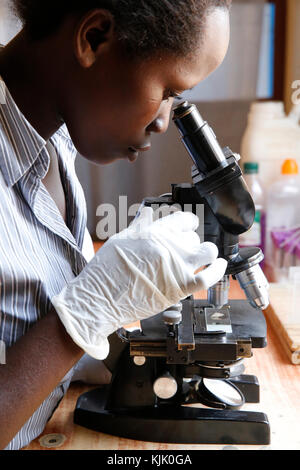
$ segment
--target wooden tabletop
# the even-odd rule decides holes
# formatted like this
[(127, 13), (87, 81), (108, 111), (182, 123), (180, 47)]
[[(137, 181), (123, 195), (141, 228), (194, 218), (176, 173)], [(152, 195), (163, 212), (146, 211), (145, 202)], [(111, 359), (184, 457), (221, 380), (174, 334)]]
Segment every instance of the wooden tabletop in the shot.
[[(68, 392), (46, 427), (42, 435), (28, 446), (24, 450), (47, 450), (51, 448), (55, 450), (220, 450), (226, 447), (241, 450), (247, 449), (300, 450), (300, 365), (292, 365), (279, 343), (275, 331), (268, 321), (268, 315), (266, 315), (268, 327), (268, 344), (266, 348), (253, 350), (254, 354), (252, 358), (246, 360), (246, 374), (252, 374), (258, 377), (260, 385), (260, 391), (261, 399), (259, 404), (245, 404), (242, 410), (259, 411), (267, 414), (271, 428), (271, 444), (267, 446), (223, 445), (190, 445), (157, 443), (137, 441), (117, 437), (88, 430), (73, 423), (73, 414), (77, 399), (81, 394), (95, 387), (78, 384), (72, 384)], [(234, 281), (231, 286), (230, 298), (244, 298), (242, 292)]]

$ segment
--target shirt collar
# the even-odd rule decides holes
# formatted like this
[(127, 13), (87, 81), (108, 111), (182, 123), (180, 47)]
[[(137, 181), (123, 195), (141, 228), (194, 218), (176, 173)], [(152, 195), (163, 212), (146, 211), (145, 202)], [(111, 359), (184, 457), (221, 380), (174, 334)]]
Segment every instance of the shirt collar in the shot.
[(42, 153), (44, 158), (40, 158), (39, 164), (36, 169), (37, 173), (40, 178), (44, 177), (48, 170), (50, 162), (48, 152), (45, 151), (46, 142), (37, 132), (26, 119), (17, 106), (0, 75), (0, 86), (1, 90), (0, 97), (0, 167), (4, 177), (8, 186), (12, 186), (20, 180), (28, 171), (33, 165)]

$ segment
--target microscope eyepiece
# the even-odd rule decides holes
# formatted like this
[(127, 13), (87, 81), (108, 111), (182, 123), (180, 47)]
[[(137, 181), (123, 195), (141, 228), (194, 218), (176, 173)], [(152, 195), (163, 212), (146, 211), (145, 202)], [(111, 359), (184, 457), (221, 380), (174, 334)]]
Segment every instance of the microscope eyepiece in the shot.
[(194, 162), (200, 174), (204, 175), (217, 168), (226, 166), (227, 164), (226, 158), (223, 151), (218, 142), (214, 133), (206, 121), (204, 121), (195, 105), (185, 101), (179, 104), (173, 111), (173, 120), (179, 131), (182, 137), (182, 140), (186, 148)]
[(204, 122), (202, 118), (195, 105), (190, 103), (186, 101), (184, 101), (177, 105), (173, 110), (174, 116), (173, 115), (173, 120), (177, 119), (181, 119), (186, 116), (187, 116), (192, 113), (194, 113), (194, 117), (195, 119), (195, 114), (199, 116), (196, 116), (201, 118), (203, 124), (205, 123)]

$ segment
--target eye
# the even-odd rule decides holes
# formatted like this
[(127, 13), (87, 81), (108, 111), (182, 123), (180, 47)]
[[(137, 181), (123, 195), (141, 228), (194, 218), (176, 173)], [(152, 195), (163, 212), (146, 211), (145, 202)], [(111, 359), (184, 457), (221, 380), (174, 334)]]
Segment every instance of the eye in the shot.
[(182, 99), (180, 95), (180, 93), (175, 92), (171, 90), (166, 90), (166, 91), (163, 96), (163, 101), (167, 101), (171, 98), (174, 98), (176, 100)]

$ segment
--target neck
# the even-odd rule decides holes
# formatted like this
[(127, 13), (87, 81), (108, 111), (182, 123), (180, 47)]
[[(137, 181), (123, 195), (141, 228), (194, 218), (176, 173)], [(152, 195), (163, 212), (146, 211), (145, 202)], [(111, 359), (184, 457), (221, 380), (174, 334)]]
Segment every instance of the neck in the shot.
[(0, 53), (0, 74), (5, 82), (15, 102), (25, 117), (40, 135), (47, 140), (56, 132), (63, 122), (59, 112), (57, 80), (57, 72), (58, 64), (54, 66), (52, 61), (55, 56), (55, 49), (50, 41), (30, 41), (23, 29)]

